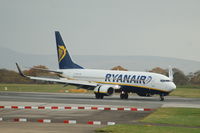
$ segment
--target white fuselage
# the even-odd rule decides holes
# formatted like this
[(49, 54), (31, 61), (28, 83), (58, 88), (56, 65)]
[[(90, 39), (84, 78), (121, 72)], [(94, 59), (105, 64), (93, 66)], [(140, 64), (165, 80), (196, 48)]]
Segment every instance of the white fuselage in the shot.
[(101, 84), (105, 84), (116, 85), (134, 87), (145, 88), (149, 89), (154, 90), (165, 92), (169, 92), (173, 91), (176, 87), (174, 83), (171, 81), (170, 81), (169, 77), (159, 74), (147, 72), (126, 71), (103, 70), (87, 69), (67, 69), (63, 70), (61, 69), (58, 71), (62, 71), (63, 73), (63, 77), (79, 80), (90, 81), (95, 82)]

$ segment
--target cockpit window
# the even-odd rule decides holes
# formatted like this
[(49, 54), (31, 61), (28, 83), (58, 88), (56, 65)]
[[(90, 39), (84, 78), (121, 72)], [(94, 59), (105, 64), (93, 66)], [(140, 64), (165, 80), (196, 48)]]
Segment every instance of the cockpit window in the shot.
[(160, 82), (172, 82), (169, 80), (165, 80), (161, 79)]

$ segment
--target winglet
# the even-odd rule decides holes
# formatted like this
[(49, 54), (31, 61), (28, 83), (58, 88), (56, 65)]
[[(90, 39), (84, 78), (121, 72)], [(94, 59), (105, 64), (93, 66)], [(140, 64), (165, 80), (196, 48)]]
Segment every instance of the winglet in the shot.
[(168, 71), (169, 78), (172, 82), (173, 80), (173, 71), (171, 66), (169, 66), (169, 73)]
[(17, 62), (16, 65), (20, 75), (23, 77), (26, 77), (26, 75), (24, 75), (19, 66)]

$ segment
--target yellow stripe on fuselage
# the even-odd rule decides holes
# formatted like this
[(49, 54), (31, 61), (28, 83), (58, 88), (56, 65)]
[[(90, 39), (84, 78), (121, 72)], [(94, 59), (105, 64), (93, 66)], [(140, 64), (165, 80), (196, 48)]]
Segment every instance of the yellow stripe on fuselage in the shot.
[(152, 88), (144, 86), (140, 86), (128, 84), (119, 83), (107, 82), (97, 82), (95, 83), (108, 84), (121, 85), (126, 86), (130, 86), (134, 87), (143, 88), (154, 90), (165, 92), (170, 92), (168, 91), (167, 91), (155, 88)]

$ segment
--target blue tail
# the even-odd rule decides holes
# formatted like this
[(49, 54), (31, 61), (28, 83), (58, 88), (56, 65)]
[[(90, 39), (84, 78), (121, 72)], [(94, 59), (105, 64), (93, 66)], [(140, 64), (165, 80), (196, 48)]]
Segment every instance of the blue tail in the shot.
[(56, 42), (57, 48), (57, 52), (59, 65), (59, 69), (82, 69), (84, 68), (74, 63), (71, 58), (68, 51), (67, 50), (60, 34), (58, 31), (55, 31)]

